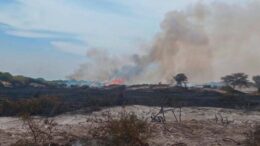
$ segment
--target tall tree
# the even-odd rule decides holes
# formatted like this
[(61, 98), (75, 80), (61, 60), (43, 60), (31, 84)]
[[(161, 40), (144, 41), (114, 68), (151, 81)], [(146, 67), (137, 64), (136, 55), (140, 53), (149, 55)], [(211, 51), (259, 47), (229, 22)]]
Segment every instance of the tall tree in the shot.
[(175, 82), (176, 80), (177, 86), (181, 86), (184, 85), (184, 87), (187, 87), (188, 78), (184, 73), (180, 73), (175, 76), (174, 77)]
[(224, 77), (221, 78), (223, 82), (230, 86), (232, 86), (234, 88), (238, 87), (240, 88), (244, 87), (248, 87), (249, 82), (248, 79), (248, 75), (247, 75), (244, 73), (235, 73), (231, 75), (228, 75)]
[(252, 78), (254, 82), (256, 87), (258, 88), (258, 92), (260, 92), (260, 75), (256, 76), (255, 76)]

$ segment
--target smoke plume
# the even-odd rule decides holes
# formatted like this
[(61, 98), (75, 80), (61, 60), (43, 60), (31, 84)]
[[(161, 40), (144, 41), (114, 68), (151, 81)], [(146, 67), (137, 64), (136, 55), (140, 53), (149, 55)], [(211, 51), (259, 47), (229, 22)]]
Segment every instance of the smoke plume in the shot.
[(76, 79), (83, 79), (104, 81), (118, 78), (126, 80), (127, 83), (138, 83), (165, 82), (173, 75), (180, 73), (186, 73), (192, 82), (201, 82), (217, 80), (224, 75), (235, 72), (245, 72), (251, 75), (259, 74), (260, 72), (260, 12), (260, 2), (254, 1), (246, 4), (231, 5), (222, 3), (214, 2), (210, 4), (198, 3), (182, 11), (173, 11), (166, 14), (165, 18), (161, 23), (161, 30), (154, 38), (151, 42), (146, 45), (146, 54), (142, 55), (136, 54), (128, 57), (127, 61), (123, 61), (127, 57), (122, 58), (112, 57), (101, 51), (92, 51), (96, 53), (88, 53), (90, 61), (83, 65), (70, 77)]

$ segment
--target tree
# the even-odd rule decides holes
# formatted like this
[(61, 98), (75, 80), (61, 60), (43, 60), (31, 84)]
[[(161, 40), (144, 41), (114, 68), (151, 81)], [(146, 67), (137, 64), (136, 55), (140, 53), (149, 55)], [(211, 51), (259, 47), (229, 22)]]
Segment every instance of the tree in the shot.
[(252, 78), (255, 83), (255, 85), (258, 89), (258, 92), (260, 92), (260, 75), (256, 76), (255, 76)]
[(235, 89), (237, 87), (241, 88), (244, 87), (248, 87), (249, 82), (248, 79), (248, 75), (247, 75), (243, 73), (233, 73), (235, 74), (228, 75), (224, 77), (221, 78), (223, 82), (227, 84), (229, 86), (233, 86), (231, 87)]
[(175, 82), (176, 80), (177, 86), (182, 86), (183, 84), (186, 88), (187, 87), (187, 83), (188, 79), (186, 75), (184, 73), (180, 73), (175, 76), (174, 77)]

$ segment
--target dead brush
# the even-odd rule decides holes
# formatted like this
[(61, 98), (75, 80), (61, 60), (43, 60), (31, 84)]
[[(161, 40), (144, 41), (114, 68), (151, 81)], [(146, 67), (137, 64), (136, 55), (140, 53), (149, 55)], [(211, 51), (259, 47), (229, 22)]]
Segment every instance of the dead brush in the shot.
[(138, 118), (136, 114), (132, 113), (129, 113), (123, 112), (121, 113), (120, 113), (118, 118), (114, 118), (110, 115), (112, 114), (107, 114), (105, 119), (103, 123), (90, 130), (90, 134), (92, 138), (96, 139), (99, 144), (99, 145), (112, 146), (148, 146), (147, 140), (151, 137), (154, 129), (153, 128), (146, 120), (140, 119)]
[(228, 126), (229, 124), (234, 123), (234, 120), (227, 119), (229, 118), (227, 117), (223, 117), (221, 113), (217, 113), (219, 114), (215, 114), (215, 118), (214, 119), (216, 123), (219, 123), (224, 126)]
[(175, 119), (176, 123), (181, 123), (182, 121), (182, 108), (180, 105), (178, 113), (179, 113), (178, 117), (175, 109), (175, 108), (168, 109), (164, 109), (164, 108), (162, 105), (160, 111), (156, 114), (151, 116), (151, 121), (154, 122), (161, 123), (165, 124), (166, 120), (165, 114), (168, 112), (172, 112), (173, 115)]
[(57, 131), (56, 126), (57, 128), (57, 123), (55, 123), (53, 119), (43, 118), (35, 119), (31, 117), (31, 116), (27, 114), (23, 114), (21, 117), (22, 122), (23, 120), (23, 125), (26, 130), (26, 134), (30, 137), (28, 139), (24, 138), (24, 139), (19, 140), (14, 144), (11, 146), (36, 146), (49, 145), (53, 144), (54, 137)]

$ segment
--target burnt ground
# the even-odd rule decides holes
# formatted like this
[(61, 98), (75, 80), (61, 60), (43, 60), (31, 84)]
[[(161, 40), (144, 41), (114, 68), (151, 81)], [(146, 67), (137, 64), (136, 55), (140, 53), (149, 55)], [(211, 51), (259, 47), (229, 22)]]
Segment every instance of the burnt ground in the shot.
[(215, 89), (187, 89), (175, 87), (171, 87), (164, 85), (135, 85), (127, 87), (121, 86), (113, 86), (101, 88), (77, 87), (79, 88), (0, 88), (0, 98), (7, 98), (11, 100), (16, 100), (24, 98), (37, 98), (43, 96), (48, 96), (59, 97), (71, 110), (75, 110), (86, 107), (93, 106), (103, 107), (105, 106), (128, 105), (135, 105), (158, 106), (164, 105), (167, 106), (184, 106), (211, 107), (232, 108), (239, 109), (243, 108), (250, 109), (259, 110), (260, 100), (260, 95), (254, 94), (247, 94), (240, 92), (227, 93), (227, 92)]

